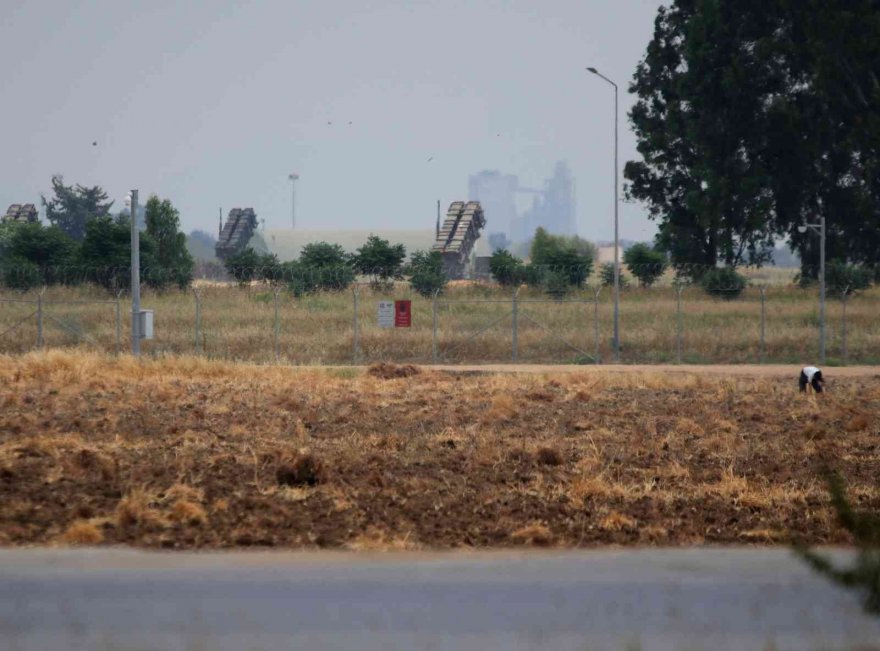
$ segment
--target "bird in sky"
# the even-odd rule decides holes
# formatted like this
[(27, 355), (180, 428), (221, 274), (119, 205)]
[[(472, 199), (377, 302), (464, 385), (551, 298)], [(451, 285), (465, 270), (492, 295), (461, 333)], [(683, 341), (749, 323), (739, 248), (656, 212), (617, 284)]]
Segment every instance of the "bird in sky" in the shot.
[(97, 141), (93, 141), (92, 144), (92, 146), (97, 146)]
[(429, 157), (427, 160), (427, 162), (431, 162), (433, 159), (433, 157)]

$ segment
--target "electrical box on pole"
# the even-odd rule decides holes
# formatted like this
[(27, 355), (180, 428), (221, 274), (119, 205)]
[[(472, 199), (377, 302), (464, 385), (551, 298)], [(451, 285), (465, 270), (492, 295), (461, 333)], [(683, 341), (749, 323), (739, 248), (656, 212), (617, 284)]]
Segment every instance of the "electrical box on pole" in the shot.
[(150, 309), (144, 309), (139, 311), (139, 328), (140, 338), (150, 340), (154, 338), (153, 332), (154, 326), (154, 310)]

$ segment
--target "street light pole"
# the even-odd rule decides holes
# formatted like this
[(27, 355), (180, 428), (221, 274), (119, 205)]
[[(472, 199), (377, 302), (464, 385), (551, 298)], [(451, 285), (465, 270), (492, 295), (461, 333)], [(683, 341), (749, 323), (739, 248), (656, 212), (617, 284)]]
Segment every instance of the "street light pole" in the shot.
[(618, 154), (619, 146), (618, 87), (615, 82), (597, 71), (595, 67), (587, 67), (588, 71), (598, 76), (613, 86), (614, 90), (614, 297), (613, 330), (613, 349), (615, 362), (620, 362), (619, 313), (619, 299), (620, 287), (619, 264), (619, 195), (618, 187), (619, 165)]
[(140, 355), (140, 333), (139, 328), (140, 296), (139, 232), (137, 215), (138, 207), (138, 190), (134, 189), (130, 191), (131, 241), (131, 289), (132, 305), (131, 338), (132, 354), (136, 357)]
[(798, 227), (798, 231), (802, 233), (806, 232), (808, 228), (816, 233), (820, 236), (820, 284), (819, 335), (819, 363), (824, 364), (826, 360), (826, 271), (825, 257), (826, 259), (826, 218), (822, 214), (818, 224), (810, 224), (808, 223)]
[(299, 178), (298, 174), (292, 173), (289, 175), (289, 179), (291, 182), (291, 207), (292, 229), (295, 229), (295, 183)]

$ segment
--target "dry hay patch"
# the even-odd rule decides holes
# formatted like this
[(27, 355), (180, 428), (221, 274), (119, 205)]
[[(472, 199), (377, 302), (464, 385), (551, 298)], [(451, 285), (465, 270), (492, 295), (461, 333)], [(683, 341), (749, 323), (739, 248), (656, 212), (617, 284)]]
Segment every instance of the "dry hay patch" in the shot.
[(693, 542), (782, 544), (796, 537), (807, 543), (847, 543), (831, 512), (820, 472), (823, 460), (846, 476), (860, 508), (880, 508), (880, 492), (874, 490), (880, 454), (875, 432), (880, 399), (861, 382), (839, 383), (830, 401), (804, 400), (785, 380), (761, 385), (645, 375), (634, 378), (597, 373), (558, 377), (422, 374), (416, 382), (377, 381), (373, 376), (330, 377), (326, 374), (195, 361), (145, 360), (141, 363), (67, 355), (51, 370), (45, 359), (0, 358), (0, 403), (7, 406), (0, 418), (0, 536), (2, 544), (128, 544), (182, 548), (256, 545), (281, 547), (440, 548), (527, 545), (688, 544)]

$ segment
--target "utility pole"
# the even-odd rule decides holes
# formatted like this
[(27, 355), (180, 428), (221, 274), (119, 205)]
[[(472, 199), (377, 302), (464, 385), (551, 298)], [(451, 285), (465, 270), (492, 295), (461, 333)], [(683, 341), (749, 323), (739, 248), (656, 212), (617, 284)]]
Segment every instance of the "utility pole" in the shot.
[(132, 307), (131, 336), (132, 354), (137, 357), (140, 355), (140, 277), (139, 244), (139, 232), (137, 216), (138, 204), (138, 189), (133, 189), (130, 193), (131, 201), (130, 205), (131, 219), (131, 285)]
[(440, 230), (441, 210), (441, 203), (439, 199), (437, 201), (437, 213), (435, 231), (435, 239), (439, 234)]
[(289, 180), (291, 181), (291, 219), (292, 229), (295, 229), (296, 225), (295, 218), (295, 182), (299, 179), (299, 175), (295, 173), (291, 173), (289, 176)]
[(619, 261), (619, 221), (618, 170), (619, 165), (618, 156), (619, 141), (618, 130), (618, 87), (616, 83), (599, 72), (593, 66), (586, 69), (609, 83), (614, 89), (614, 302), (613, 325), (613, 342), (614, 358), (615, 362), (620, 362), (619, 315), (619, 296), (620, 292)]

